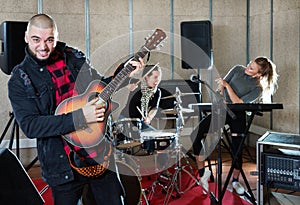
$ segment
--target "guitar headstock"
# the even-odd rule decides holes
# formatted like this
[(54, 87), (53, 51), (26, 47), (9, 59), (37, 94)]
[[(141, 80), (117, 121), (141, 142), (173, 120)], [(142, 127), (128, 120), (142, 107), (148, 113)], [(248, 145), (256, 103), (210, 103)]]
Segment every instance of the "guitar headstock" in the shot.
[(152, 35), (146, 39), (145, 47), (146, 47), (150, 50), (152, 50), (158, 48), (160, 45), (161, 47), (162, 40), (163, 42), (166, 38), (166, 36), (165, 32), (160, 29), (156, 29)]

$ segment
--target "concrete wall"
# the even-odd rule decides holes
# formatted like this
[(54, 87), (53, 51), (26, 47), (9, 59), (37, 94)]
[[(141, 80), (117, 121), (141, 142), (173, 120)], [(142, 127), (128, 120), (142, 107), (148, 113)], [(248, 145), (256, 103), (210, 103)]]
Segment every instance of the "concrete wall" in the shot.
[[(198, 72), (194, 69), (186, 70), (181, 68), (180, 59), (180, 22), (187, 21), (212, 20), (213, 30), (213, 41), (214, 75), (224, 76), (229, 69), (236, 64), (245, 64), (251, 59), (259, 55), (264, 55), (272, 58), (277, 66), (279, 75), (279, 88), (273, 99), (284, 104), (284, 110), (275, 110), (272, 114), (273, 130), (285, 132), (299, 133), (299, 34), (300, 0), (273, 0), (273, 33), (271, 33), (271, 0), (251, 0), (249, 7), (249, 18), (247, 19), (247, 1), (243, 0), (178, 0), (174, 1), (168, 0), (154, 0), (150, 1), (134, 0), (90, 0), (89, 2), (90, 42), (89, 46), (86, 45), (85, 0), (46, 0), (42, 1), (34, 0), (0, 0), (1, 6), (0, 11), (0, 21), (26, 21), (40, 9), (49, 14), (57, 21), (61, 40), (86, 52), (86, 48), (90, 48), (90, 56), (93, 64), (101, 73), (109, 74), (113, 71), (109, 68), (128, 56), (131, 49), (136, 52), (144, 42), (144, 37), (156, 28), (160, 28), (167, 32), (169, 38), (161, 51), (153, 52), (151, 59), (152, 63), (160, 62), (163, 72), (163, 79), (179, 78), (188, 79), (191, 74)], [(2, 95), (0, 103), (0, 131), (4, 130), (11, 110), (7, 95), (7, 82), (10, 76), (0, 73), (0, 88)], [(257, 117), (254, 123), (269, 130), (271, 120), (270, 114), (265, 113), (263, 117)], [(247, 20), (249, 21), (249, 42), (247, 42)], [(174, 63), (170, 57), (173, 47)], [(205, 77), (209, 74), (205, 69), (203, 73)], [(273, 37), (273, 43), (269, 40)], [(173, 29), (174, 34), (170, 33)]]
[[(284, 110), (280, 111), (274, 111), (273, 116), (273, 128), (278, 131), (285, 132), (299, 133), (299, 37), (300, 1), (295, 0), (287, 1), (287, 5), (279, 0), (274, 1), (273, 28), (273, 61), (276, 63), (279, 75), (279, 88), (273, 99), (277, 102), (283, 102), (284, 106)], [(268, 0), (263, 4), (259, 1), (253, 1), (251, 8), (252, 13), (251, 18), (251, 38), (252, 40), (250, 52), (251, 56), (260, 55), (265, 55), (270, 56), (270, 14), (268, 6), (270, 5)], [(269, 121), (269, 117), (266, 113), (263, 118), (254, 122), (266, 127)]]

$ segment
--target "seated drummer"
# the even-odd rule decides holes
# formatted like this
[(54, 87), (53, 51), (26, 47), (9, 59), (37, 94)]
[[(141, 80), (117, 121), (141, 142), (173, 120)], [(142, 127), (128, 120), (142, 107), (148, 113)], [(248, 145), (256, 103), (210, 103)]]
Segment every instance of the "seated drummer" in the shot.
[(130, 91), (127, 104), (120, 114), (120, 118), (130, 118), (135, 119), (137, 118), (141, 120), (141, 130), (144, 131), (156, 130), (150, 124), (152, 120), (156, 115), (160, 100), (161, 96), (161, 91), (158, 87), (159, 83), (160, 83), (162, 74), (161, 69), (158, 65), (146, 65), (143, 71), (141, 83), (139, 85), (137, 79), (131, 79), (128, 88)]

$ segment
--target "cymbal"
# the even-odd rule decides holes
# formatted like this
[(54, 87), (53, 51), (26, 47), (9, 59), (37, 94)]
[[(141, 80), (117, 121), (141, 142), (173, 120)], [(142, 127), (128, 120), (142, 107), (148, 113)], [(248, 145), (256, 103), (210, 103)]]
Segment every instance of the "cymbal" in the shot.
[(174, 94), (169, 96), (163, 97), (160, 99), (165, 99), (174, 98), (178, 95), (181, 96), (194, 95), (198, 95), (201, 93), (180, 93), (178, 94)]
[(145, 131), (140, 133), (141, 137), (163, 137), (176, 135), (174, 133), (170, 132), (165, 132), (160, 130), (156, 130), (154, 131)]
[[(172, 108), (170, 109), (166, 109), (161, 111), (162, 113), (167, 114), (178, 114), (178, 111), (176, 109)], [(185, 108), (181, 108), (182, 113), (193, 113), (194, 111), (194, 109)]]

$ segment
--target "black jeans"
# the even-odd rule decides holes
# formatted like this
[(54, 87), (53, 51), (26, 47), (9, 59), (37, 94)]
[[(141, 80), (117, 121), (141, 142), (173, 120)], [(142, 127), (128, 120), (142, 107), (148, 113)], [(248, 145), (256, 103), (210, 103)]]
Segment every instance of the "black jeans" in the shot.
[[(234, 113), (236, 118), (237, 119), (233, 119), (228, 115), (227, 114), (225, 124), (228, 124), (230, 128), (231, 133), (234, 133), (238, 135), (236, 136), (232, 136), (231, 139), (231, 150), (233, 155), (238, 157), (237, 158), (237, 162), (234, 166), (234, 168), (239, 169), (242, 167), (242, 148), (239, 153), (237, 153), (239, 146), (240, 146), (243, 139), (246, 125), (246, 113), (243, 111)], [(201, 151), (202, 147), (201, 140), (204, 139), (209, 131), (211, 120), (211, 114), (209, 114), (202, 119), (191, 134), (190, 137), (193, 143), (193, 152), (195, 155), (199, 155)]]
[(84, 188), (88, 188), (89, 192), (93, 197), (90, 201), (86, 200), (84, 204), (87, 205), (123, 205), (122, 200), (123, 190), (122, 186), (119, 181), (115, 172), (108, 169), (104, 174), (99, 177), (95, 178), (91, 178), (85, 177), (81, 175), (74, 171), (75, 176), (75, 180), (72, 182), (52, 187), (52, 193), (54, 200), (54, 205), (76, 205), (83, 194)]

